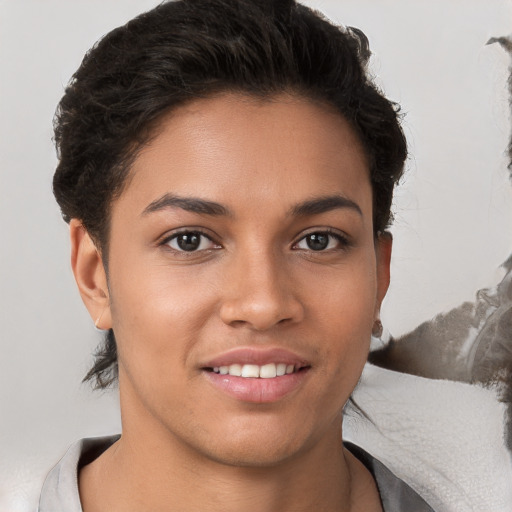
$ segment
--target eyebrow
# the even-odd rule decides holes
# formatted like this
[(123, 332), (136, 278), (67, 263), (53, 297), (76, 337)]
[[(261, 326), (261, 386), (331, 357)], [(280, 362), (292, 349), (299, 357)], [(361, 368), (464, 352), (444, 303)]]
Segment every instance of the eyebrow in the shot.
[(289, 215), (292, 216), (308, 216), (322, 214), (337, 209), (343, 209), (347, 208), (355, 211), (361, 216), (363, 216), (362, 211), (358, 204), (350, 199), (340, 195), (331, 195), (317, 198), (306, 201), (295, 206), (290, 210)]
[(182, 197), (171, 194), (165, 194), (165, 195), (149, 204), (141, 214), (144, 215), (169, 208), (179, 208), (194, 213), (215, 216), (232, 216), (231, 210), (220, 204), (215, 202), (193, 197)]
[[(165, 195), (149, 204), (141, 214), (144, 215), (170, 208), (179, 208), (194, 213), (215, 216), (228, 216), (232, 217), (233, 213), (226, 207), (219, 203), (194, 197), (183, 197), (170, 194)], [(358, 204), (350, 199), (340, 195), (329, 195), (305, 201), (294, 206), (290, 209), (287, 215), (293, 217), (302, 217), (322, 214), (337, 209), (349, 208), (353, 210), (362, 216), (362, 211)]]

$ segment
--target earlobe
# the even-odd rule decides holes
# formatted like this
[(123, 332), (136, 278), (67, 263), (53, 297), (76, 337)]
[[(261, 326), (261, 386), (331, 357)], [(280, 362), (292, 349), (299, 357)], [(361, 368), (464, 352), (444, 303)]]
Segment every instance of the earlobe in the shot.
[(375, 314), (376, 319), (378, 319), (381, 305), (389, 287), (390, 279), (390, 268), (392, 248), (392, 235), (388, 232), (383, 232), (378, 235), (376, 242), (377, 281), (376, 309)]
[(103, 330), (110, 329), (112, 325), (109, 294), (105, 269), (103, 263), (100, 252), (94, 243), (87, 231), (78, 219), (71, 219), (70, 224), (71, 256), (71, 265), (80, 294), (85, 305), (96, 327)]

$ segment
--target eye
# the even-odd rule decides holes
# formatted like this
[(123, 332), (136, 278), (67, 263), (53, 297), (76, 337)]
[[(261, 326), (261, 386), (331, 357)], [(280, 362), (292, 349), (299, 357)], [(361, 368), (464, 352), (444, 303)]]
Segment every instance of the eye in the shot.
[(208, 236), (198, 231), (185, 231), (173, 235), (167, 238), (163, 243), (176, 251), (183, 252), (195, 252), (203, 250), (213, 249), (219, 247), (219, 246), (212, 241)]
[(347, 239), (340, 234), (327, 231), (319, 231), (317, 232), (310, 233), (301, 239), (294, 247), (295, 248), (303, 250), (317, 251), (323, 251), (343, 248), (349, 245)]

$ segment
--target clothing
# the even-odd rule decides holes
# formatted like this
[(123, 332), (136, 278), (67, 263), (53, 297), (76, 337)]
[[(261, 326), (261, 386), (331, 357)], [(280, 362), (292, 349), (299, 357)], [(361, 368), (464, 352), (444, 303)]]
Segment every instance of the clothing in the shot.
[[(41, 494), (38, 512), (82, 512), (78, 490), (78, 468), (92, 461), (118, 440), (119, 436), (110, 437), (83, 439), (71, 446), (63, 458), (51, 471), (45, 481)], [(384, 512), (434, 512), (432, 508), (414, 491), (404, 482), (398, 478), (380, 462), (360, 448), (348, 442), (345, 446), (365, 465), (375, 478), (382, 500)]]
[(414, 489), (438, 512), (512, 512), (512, 458), (506, 446), (505, 427), (507, 420), (507, 405), (499, 401), (499, 390), (461, 382), (425, 378), (384, 369), (367, 364), (344, 412), (343, 439), (363, 448)]
[(406, 483), (395, 475), (381, 462), (360, 447), (351, 443), (345, 442), (345, 447), (363, 463), (373, 476), (376, 482), (379, 492), (384, 512), (434, 512), (430, 505)]

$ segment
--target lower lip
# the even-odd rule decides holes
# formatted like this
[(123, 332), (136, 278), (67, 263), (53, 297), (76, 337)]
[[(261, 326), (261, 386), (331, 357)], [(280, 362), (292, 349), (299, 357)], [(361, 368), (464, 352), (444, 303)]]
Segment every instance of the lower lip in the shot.
[(294, 391), (302, 384), (308, 373), (309, 368), (304, 368), (297, 372), (273, 378), (247, 378), (228, 375), (222, 375), (209, 371), (203, 371), (203, 373), (210, 382), (218, 389), (229, 396), (241, 401), (255, 403), (268, 403), (275, 402), (285, 397)]

